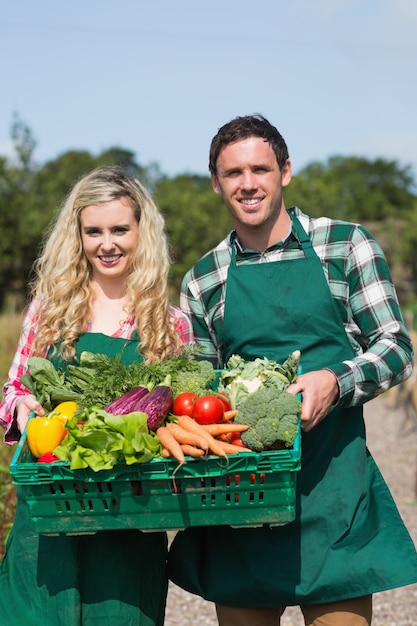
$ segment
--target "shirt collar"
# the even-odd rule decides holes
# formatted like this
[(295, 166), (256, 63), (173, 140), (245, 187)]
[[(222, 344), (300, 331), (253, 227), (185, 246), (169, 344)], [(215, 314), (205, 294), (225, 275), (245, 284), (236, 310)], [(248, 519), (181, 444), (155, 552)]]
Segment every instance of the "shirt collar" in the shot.
[[(291, 243), (295, 241), (300, 242), (294, 228), (292, 221), (291, 225), (286, 237), (281, 241), (274, 244), (270, 246), (264, 251), (259, 251), (248, 248), (244, 248), (240, 242), (237, 234), (235, 228), (230, 232), (228, 237), (229, 241), (228, 242), (230, 246), (235, 245), (236, 251), (240, 254), (251, 254), (249, 255), (257, 254), (261, 254), (271, 251), (286, 247)], [(293, 212), (293, 206), (288, 210)]]

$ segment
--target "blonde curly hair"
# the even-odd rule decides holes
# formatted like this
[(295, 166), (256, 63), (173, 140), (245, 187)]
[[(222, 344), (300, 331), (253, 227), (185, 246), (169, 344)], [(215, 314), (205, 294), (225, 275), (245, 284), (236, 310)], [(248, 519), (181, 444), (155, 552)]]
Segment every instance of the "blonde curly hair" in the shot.
[(140, 237), (136, 253), (125, 287), (130, 309), (128, 314), (134, 316), (136, 330), (140, 339), (140, 352), (148, 363), (172, 356), (181, 350), (182, 344), (170, 313), (168, 294), (168, 274), (171, 263), (164, 219), (148, 192), (138, 180), (130, 176), (120, 167), (104, 167), (95, 170), (80, 179), (69, 194), (48, 233), (40, 256), (34, 264), (35, 278), (31, 285), (31, 295), (40, 302), (40, 316), (34, 344), (34, 352), (39, 353), (59, 343), (61, 357), (68, 361), (75, 356), (75, 342), (81, 333), (85, 332), (92, 315), (92, 301), (91, 268), (84, 253), (81, 238), (80, 215), (84, 208), (124, 197), (129, 199), (140, 227)]

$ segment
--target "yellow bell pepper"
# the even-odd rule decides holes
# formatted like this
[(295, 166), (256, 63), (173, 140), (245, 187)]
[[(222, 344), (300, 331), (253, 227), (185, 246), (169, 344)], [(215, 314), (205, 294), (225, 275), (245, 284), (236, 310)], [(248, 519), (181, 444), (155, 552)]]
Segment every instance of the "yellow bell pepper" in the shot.
[(56, 406), (50, 414), (49, 412), (49, 417), (58, 417), (65, 421), (72, 418), (74, 414), (78, 409), (78, 404), (74, 401), (64, 401)]
[(47, 452), (52, 452), (59, 445), (66, 435), (65, 425), (62, 419), (47, 416), (43, 417), (34, 417), (28, 420), (26, 430), (27, 440), (29, 448), (33, 455), (38, 458)]

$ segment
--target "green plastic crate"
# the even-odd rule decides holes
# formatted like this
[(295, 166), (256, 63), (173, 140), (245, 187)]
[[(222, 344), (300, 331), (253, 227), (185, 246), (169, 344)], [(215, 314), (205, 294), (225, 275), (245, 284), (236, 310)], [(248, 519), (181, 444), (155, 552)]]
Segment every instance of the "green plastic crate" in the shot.
[(20, 487), (26, 498), (36, 531), (47, 534), (65, 533), (72, 534), (94, 533), (101, 530), (138, 528), (145, 531), (177, 530), (192, 526), (225, 525), (244, 527), (267, 525), (280, 526), (293, 521), (295, 514), (295, 492), (297, 472), (301, 463), (301, 436), (299, 432), (293, 449), (257, 453), (253, 452), (228, 456), (228, 463), (216, 456), (201, 459), (187, 458), (187, 463), (176, 472), (177, 461), (169, 459), (154, 459), (150, 462), (131, 465), (117, 465), (113, 469), (94, 472), (89, 469), (72, 471), (66, 462), (38, 464), (30, 452), (24, 434), (18, 445), (10, 466), (13, 482)]

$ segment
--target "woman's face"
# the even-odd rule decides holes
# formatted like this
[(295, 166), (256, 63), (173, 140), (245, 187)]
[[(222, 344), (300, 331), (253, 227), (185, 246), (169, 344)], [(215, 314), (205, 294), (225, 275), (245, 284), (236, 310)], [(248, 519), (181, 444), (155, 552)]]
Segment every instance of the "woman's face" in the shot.
[(88, 206), (83, 209), (80, 215), (82, 245), (86, 256), (92, 268), (93, 278), (98, 281), (112, 279), (125, 280), (129, 272), (137, 249), (139, 238), (139, 226), (134, 214), (129, 198), (122, 197), (101, 204)]

